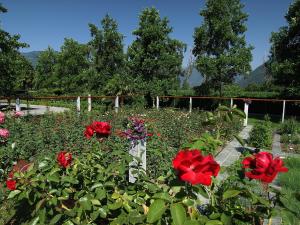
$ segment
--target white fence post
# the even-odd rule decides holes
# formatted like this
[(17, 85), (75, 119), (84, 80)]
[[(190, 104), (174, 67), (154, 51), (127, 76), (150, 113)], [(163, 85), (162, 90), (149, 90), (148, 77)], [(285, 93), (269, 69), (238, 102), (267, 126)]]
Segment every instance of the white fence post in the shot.
[(249, 104), (245, 102), (244, 105), (244, 110), (246, 117), (244, 120), (244, 126), (247, 126), (248, 122), (248, 116)]
[(77, 101), (76, 108), (78, 113), (80, 113), (81, 108), (80, 107), (80, 96), (77, 97)]
[(19, 98), (16, 98), (16, 112), (17, 112), (21, 111), (20, 100)]
[(89, 93), (88, 98), (88, 112), (91, 112), (92, 108), (92, 103), (91, 96)]
[(157, 95), (156, 100), (156, 108), (159, 109), (159, 97)]
[(233, 98), (231, 98), (230, 101), (230, 108), (233, 108)]
[(189, 100), (189, 111), (191, 114), (192, 110), (192, 97), (190, 97)]
[[(136, 143), (132, 142), (131, 145), (129, 152), (129, 154), (133, 156), (134, 157), (133, 161), (129, 163), (129, 182), (131, 183), (135, 183), (136, 179), (140, 173), (140, 168), (141, 168), (143, 173), (147, 172), (146, 171), (146, 141), (144, 140), (140, 140)], [(140, 166), (139, 163), (137, 159), (135, 159), (135, 158), (139, 158), (141, 162)]]
[(115, 112), (118, 113), (119, 109), (119, 96), (116, 96), (115, 101)]
[(286, 100), (283, 101), (283, 105), (282, 118), (282, 123), (284, 123), (285, 115), (285, 114)]

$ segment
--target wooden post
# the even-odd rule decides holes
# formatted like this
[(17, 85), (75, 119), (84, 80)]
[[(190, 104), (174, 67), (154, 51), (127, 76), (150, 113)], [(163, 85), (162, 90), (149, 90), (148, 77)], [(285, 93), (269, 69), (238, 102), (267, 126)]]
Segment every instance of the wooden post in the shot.
[(285, 115), (285, 114), (286, 100), (283, 101), (283, 105), (282, 118), (282, 123), (284, 123)]
[(249, 104), (245, 102), (244, 105), (244, 110), (246, 117), (244, 120), (244, 126), (247, 126), (248, 122), (248, 118)]
[(156, 100), (156, 108), (159, 109), (159, 97), (157, 95)]
[(19, 98), (16, 98), (16, 110), (15, 108), (16, 112), (17, 112), (21, 111), (20, 100)]
[(115, 112), (118, 113), (119, 109), (119, 96), (116, 96), (115, 101)]
[(76, 108), (78, 113), (80, 113), (80, 109), (81, 111), (80, 106), (80, 96), (77, 97), (77, 101)]
[(189, 111), (191, 114), (192, 110), (192, 97), (190, 97), (189, 100)]
[(233, 99), (231, 97), (230, 104), (230, 108), (233, 108)]
[(92, 103), (91, 96), (89, 93), (88, 98), (88, 112), (91, 112), (92, 108)]
[[(129, 182), (131, 183), (135, 183), (136, 179), (140, 173), (141, 172), (145, 173), (146, 171), (146, 141), (144, 140), (140, 140), (135, 143), (133, 142), (132, 141), (131, 146), (129, 152), (129, 154), (133, 156), (134, 157), (133, 161), (129, 163)], [(136, 159), (135, 158), (139, 158), (140, 162)], [(140, 169), (141, 167), (141, 171)]]

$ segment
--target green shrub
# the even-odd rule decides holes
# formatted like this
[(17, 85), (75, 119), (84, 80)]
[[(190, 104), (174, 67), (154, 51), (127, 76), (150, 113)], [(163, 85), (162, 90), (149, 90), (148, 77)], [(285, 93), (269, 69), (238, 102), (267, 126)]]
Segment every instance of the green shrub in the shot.
[(299, 125), (295, 119), (289, 119), (287, 120), (283, 123), (280, 125), (279, 132), (282, 134), (292, 134), (292, 135), (297, 133), (298, 131), (298, 127)]
[(263, 124), (255, 124), (251, 132), (250, 133), (250, 137), (249, 141), (251, 146), (258, 148), (270, 148), (272, 143), (272, 132), (270, 128), (266, 123), (261, 123)]

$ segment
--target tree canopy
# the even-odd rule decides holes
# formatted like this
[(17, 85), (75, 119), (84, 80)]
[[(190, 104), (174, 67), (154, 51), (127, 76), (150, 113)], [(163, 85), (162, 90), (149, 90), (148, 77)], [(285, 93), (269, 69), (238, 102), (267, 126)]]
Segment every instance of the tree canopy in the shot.
[(295, 0), (291, 5), (285, 17), (288, 25), (280, 28), (278, 32), (273, 32), (270, 41), (271, 42), (270, 59), (267, 65), (269, 71), (274, 80), (274, 84), (285, 87), (285, 95), (290, 96), (300, 96), (300, 0)]
[[(128, 48), (128, 64), (131, 74), (136, 77), (141, 77), (144, 81), (148, 83), (147, 87), (150, 92), (159, 91), (152, 86), (157, 86), (159, 82), (165, 86), (160, 85), (160, 89), (165, 90), (171, 89), (178, 84), (178, 77), (182, 69), (183, 54), (186, 48), (185, 44), (178, 40), (170, 38), (170, 35), (173, 29), (169, 26), (169, 22), (167, 18), (161, 18), (158, 11), (154, 8), (147, 8), (139, 15), (139, 27), (132, 33), (137, 37)], [(157, 92), (152, 94), (158, 94)]]
[(247, 46), (244, 33), (247, 29), (245, 23), (248, 17), (248, 15), (242, 11), (244, 6), (239, 0), (206, 0), (206, 8), (201, 11), (200, 14), (204, 20), (203, 24), (195, 29), (194, 36), (194, 44), (193, 53), (196, 58), (196, 67), (205, 79), (205, 83), (211, 87), (219, 91), (220, 95), (222, 95), (222, 85), (232, 83), (235, 76), (246, 73), (251, 71), (250, 63), (252, 59), (251, 46)]
[[(0, 96), (8, 96), (12, 95), (18, 86), (24, 87), (24, 81), (20, 86), (20, 82), (17, 77), (22, 77), (24, 74), (24, 70), (28, 70), (28, 65), (25, 58), (22, 58), (18, 50), (21, 48), (28, 47), (28, 45), (24, 43), (19, 42), (20, 35), (12, 35), (7, 32), (0, 27), (0, 82)], [(8, 11), (0, 3), (0, 13), (4, 13)], [(30, 81), (27, 78), (25, 83)], [(24, 63), (27, 64), (27, 66), (24, 66)], [(21, 78), (22, 79), (25, 77)]]

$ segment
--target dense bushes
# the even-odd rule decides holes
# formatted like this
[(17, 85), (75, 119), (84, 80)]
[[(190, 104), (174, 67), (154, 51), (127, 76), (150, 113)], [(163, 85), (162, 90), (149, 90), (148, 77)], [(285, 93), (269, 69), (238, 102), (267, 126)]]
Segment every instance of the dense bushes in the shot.
[(250, 140), (250, 145), (257, 148), (264, 148), (266, 149), (271, 148), (272, 143), (272, 139), (273, 135), (271, 125), (269, 120), (268, 119), (262, 123), (256, 124), (254, 126), (251, 132), (250, 131), (250, 135), (249, 142)]

